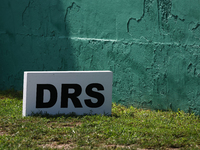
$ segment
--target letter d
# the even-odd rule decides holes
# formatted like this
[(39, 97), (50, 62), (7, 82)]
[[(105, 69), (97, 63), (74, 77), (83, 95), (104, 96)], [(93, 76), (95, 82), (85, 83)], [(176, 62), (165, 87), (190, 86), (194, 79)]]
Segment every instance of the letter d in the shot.
[[(55, 87), (53, 85), (49, 84), (37, 84), (37, 88), (36, 99), (36, 108), (49, 108), (55, 105), (55, 104), (57, 100), (57, 91)], [(44, 103), (44, 91), (45, 89), (50, 91), (50, 100), (48, 102)]]

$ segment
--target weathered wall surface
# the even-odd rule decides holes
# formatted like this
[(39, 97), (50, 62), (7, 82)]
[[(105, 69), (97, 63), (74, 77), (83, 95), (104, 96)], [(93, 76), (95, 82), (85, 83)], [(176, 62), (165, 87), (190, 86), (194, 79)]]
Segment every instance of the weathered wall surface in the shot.
[(169, 109), (176, 110), (179, 108), (187, 112), (194, 112), (200, 115), (200, 12), (200, 0), (112, 0), (44, 0), (40, 1), (34, 0), (0, 0), (0, 89), (6, 89), (13, 88), (18, 90), (22, 90), (23, 76), (23, 71), (44, 70), (110, 70), (114, 72), (113, 95), (113, 101), (127, 105), (131, 105), (156, 109)]

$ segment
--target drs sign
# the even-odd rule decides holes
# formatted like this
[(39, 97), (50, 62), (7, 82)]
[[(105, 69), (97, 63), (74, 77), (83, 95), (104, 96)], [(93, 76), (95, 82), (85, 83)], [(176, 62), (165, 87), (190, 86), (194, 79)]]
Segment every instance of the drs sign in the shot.
[(111, 115), (112, 93), (112, 80), (113, 76), (111, 71), (41, 71), (39, 72), (24, 72), (23, 111), (23, 116), (27, 116), (33, 113), (44, 112), (42, 113), (55, 114), (61, 113), (68, 114), (73, 112), (78, 115), (89, 114), (104, 114)]

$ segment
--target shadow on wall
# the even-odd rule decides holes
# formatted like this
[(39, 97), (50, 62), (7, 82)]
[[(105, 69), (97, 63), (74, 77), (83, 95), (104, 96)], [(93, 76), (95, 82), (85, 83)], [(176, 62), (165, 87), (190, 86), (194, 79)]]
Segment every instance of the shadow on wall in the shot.
[(50, 1), (46, 0), (41, 1), (31, 0), (28, 1), (24, 0), (23, 1), (19, 0), (14, 1), (10, 0), (2, 0), (0, 8), (0, 54), (0, 89), (8, 89), (13, 88), (17, 90), (22, 90), (23, 72), (26, 71), (58, 71), (75, 70), (75, 65), (74, 61), (73, 48), (71, 45), (69, 37), (69, 29), (67, 19), (67, 14), (70, 8), (73, 4), (69, 2), (65, 4), (61, 1), (53, 0)]

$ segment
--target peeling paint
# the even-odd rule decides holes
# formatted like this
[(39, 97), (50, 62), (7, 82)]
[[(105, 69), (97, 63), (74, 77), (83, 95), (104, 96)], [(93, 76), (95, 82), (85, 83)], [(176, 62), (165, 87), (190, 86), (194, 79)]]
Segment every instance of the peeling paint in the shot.
[(142, 20), (145, 15), (145, 10), (146, 0), (144, 0), (143, 5), (143, 13), (141, 17), (139, 19), (131, 17), (128, 21), (127, 24), (127, 32), (129, 32), (129, 25), (131, 20), (137, 21), (138, 23)]
[(22, 25), (25, 26), (24, 19), (24, 17), (25, 13), (30, 6), (30, 1), (29, 1), (27, 6), (25, 8), (22, 14)]

